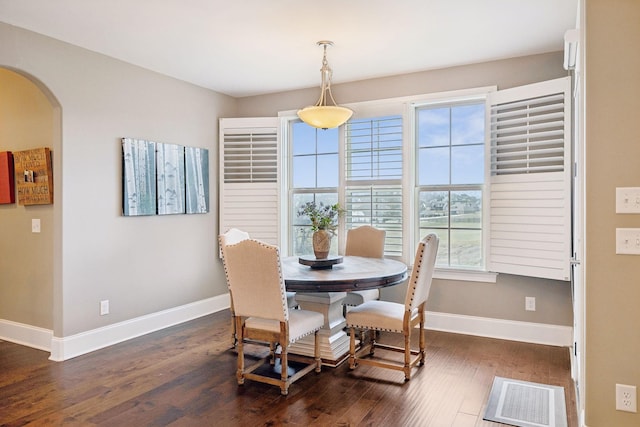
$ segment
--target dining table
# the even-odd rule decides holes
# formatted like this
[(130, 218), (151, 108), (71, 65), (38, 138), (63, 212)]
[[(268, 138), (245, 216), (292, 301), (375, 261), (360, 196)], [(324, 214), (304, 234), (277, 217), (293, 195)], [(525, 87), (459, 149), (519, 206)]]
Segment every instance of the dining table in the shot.
[[(337, 256), (324, 259), (316, 259), (312, 256), (291, 256), (282, 259), (282, 272), (287, 291), (296, 291), (296, 299), (301, 309), (317, 311), (324, 314), (325, 323), (319, 332), (320, 354), (323, 365), (336, 367), (347, 358), (349, 349), (349, 337), (345, 331), (346, 321), (343, 315), (342, 303), (348, 292), (360, 290), (375, 289), (402, 284), (407, 278), (407, 265), (399, 261), (386, 258), (373, 258), (354, 256)], [(313, 357), (314, 353), (314, 336), (307, 336), (289, 347), (290, 353)]]

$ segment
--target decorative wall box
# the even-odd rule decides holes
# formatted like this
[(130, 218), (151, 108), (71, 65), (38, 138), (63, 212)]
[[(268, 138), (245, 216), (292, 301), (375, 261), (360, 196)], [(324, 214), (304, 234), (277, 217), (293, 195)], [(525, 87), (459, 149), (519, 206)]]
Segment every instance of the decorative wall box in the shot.
[(10, 204), (15, 203), (14, 169), (13, 157), (11, 152), (0, 152), (0, 204)]
[(15, 174), (15, 180), (18, 196), (18, 203), (21, 205), (28, 205), (53, 204), (53, 179), (51, 161), (51, 154), (49, 148), (38, 148), (13, 153)]

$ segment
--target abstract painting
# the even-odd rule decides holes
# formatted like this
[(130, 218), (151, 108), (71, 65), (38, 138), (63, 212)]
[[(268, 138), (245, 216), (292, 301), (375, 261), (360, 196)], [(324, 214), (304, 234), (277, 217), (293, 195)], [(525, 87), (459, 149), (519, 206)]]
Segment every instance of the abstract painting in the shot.
[(159, 215), (170, 214), (185, 214), (185, 149), (182, 145), (156, 143), (157, 167), (157, 211)]
[(191, 147), (185, 147), (186, 173), (186, 213), (207, 213), (209, 209), (209, 171), (208, 150), (206, 149)]
[(128, 216), (155, 215), (157, 211), (156, 182), (156, 163), (155, 142), (130, 138), (122, 138), (123, 165), (123, 215)]

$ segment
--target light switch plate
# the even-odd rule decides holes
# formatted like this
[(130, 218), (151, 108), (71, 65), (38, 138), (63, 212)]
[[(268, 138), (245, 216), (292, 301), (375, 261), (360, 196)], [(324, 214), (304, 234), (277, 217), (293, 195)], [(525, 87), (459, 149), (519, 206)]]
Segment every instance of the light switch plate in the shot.
[(640, 213), (640, 187), (620, 187), (616, 189), (616, 213)]
[(623, 254), (640, 255), (640, 229), (636, 228), (616, 228), (616, 254)]
[(40, 233), (41, 231), (41, 226), (40, 219), (32, 219), (32, 233)]

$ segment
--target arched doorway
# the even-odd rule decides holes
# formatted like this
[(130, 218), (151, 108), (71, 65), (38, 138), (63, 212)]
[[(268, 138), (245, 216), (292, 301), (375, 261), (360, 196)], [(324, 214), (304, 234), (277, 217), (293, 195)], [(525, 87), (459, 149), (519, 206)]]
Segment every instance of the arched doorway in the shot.
[[(51, 339), (61, 324), (61, 276), (60, 272), (61, 224), (60, 182), (61, 156), (61, 111), (60, 104), (50, 91), (35, 77), (16, 69), (0, 67), (0, 150), (13, 152), (43, 147), (51, 148), (53, 161), (54, 205), (21, 206), (17, 203), (0, 205), (0, 222), (2, 226), (2, 237), (0, 241), (0, 269), (2, 276), (0, 283), (0, 322), (4, 323), (4, 339), (48, 351), (51, 347)], [(40, 233), (32, 233), (32, 220), (40, 220)]]

